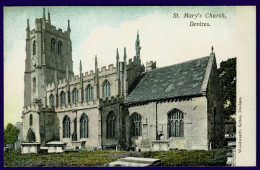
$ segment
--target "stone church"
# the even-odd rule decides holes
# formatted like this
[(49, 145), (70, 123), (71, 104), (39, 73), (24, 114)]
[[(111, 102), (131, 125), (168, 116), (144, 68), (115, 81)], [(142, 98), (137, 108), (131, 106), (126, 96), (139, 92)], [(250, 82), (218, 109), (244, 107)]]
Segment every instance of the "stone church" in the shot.
[(35, 19), (35, 28), (31, 30), (27, 19), (26, 38), (26, 54), (24, 78), (24, 108), (22, 114), (23, 125), (22, 144), (38, 144), (43, 147), (52, 142), (59, 142), (64, 144), (64, 149), (83, 148), (110, 149), (119, 148), (123, 149), (136, 148), (140, 150), (158, 150), (162, 147), (167, 150), (172, 149), (200, 149), (207, 150), (213, 147), (220, 147), (223, 143), (224, 126), (223, 128), (222, 102), (215, 54), (213, 50), (209, 56), (161, 68), (156, 68), (156, 62), (146, 62), (146, 67), (141, 63), (140, 49), (140, 41), (138, 32), (135, 44), (136, 55), (128, 60), (126, 49), (124, 47), (123, 61), (120, 60), (118, 50), (115, 52), (116, 64), (99, 68), (97, 55), (94, 60), (96, 70), (84, 73), (82, 71), (81, 61), (79, 67), (80, 75), (73, 75), (72, 44), (70, 37), (71, 30), (69, 20), (66, 32), (51, 25), (51, 19), (49, 11), (46, 18), (44, 9), (42, 18)]

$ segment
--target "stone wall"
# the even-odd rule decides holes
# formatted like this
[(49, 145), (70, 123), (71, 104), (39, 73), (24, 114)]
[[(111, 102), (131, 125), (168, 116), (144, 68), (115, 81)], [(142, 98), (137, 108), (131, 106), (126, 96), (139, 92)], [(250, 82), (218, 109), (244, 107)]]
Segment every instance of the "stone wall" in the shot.
[[(207, 99), (204, 95), (200, 97), (194, 97), (189, 99), (177, 101), (162, 102), (157, 104), (157, 124), (158, 134), (162, 134), (166, 139), (170, 140), (170, 148), (187, 149), (199, 149), (208, 150), (208, 144), (207, 117)], [(147, 104), (132, 107), (128, 108), (129, 112), (129, 116), (136, 112), (142, 116), (142, 137), (134, 140), (142, 140), (140, 146), (141, 147), (150, 145), (152, 140), (156, 140), (156, 102), (152, 102)], [(168, 113), (174, 108), (179, 110), (184, 113), (184, 137), (168, 137)], [(130, 136), (129, 117), (126, 119), (127, 123), (126, 132), (129, 145), (131, 140)]]
[[(38, 115), (36, 108), (35, 110), (31, 110), (24, 114), (22, 119), (23, 121), (23, 131), (22, 142), (28, 142), (28, 132), (30, 128), (35, 134), (35, 138), (36, 142), (40, 143), (41, 139), (39, 131), (40, 131), (40, 127), (39, 125), (40, 123), (39, 116), (40, 118), (39, 113)], [(30, 115), (32, 115), (32, 126), (30, 126)]]
[[(98, 108), (98, 103), (96, 103), (96, 104), (88, 106), (82, 106), (74, 107), (73, 109), (69, 108), (65, 109), (57, 110), (58, 119), (59, 119), (60, 140), (60, 141), (68, 143), (67, 144), (66, 148), (71, 148), (72, 146), (72, 135), (74, 132), (74, 128), (75, 124), (74, 123), (74, 119), (76, 119), (77, 135), (77, 141), (85, 141), (85, 147), (88, 148), (92, 148), (94, 147), (101, 148), (101, 131), (100, 112)], [(88, 119), (88, 138), (80, 138), (80, 119), (84, 112), (87, 115)], [(70, 119), (70, 138), (63, 138), (63, 121), (65, 116), (68, 116)]]
[[(102, 142), (103, 148), (111, 148), (109, 147), (115, 148), (116, 145), (118, 145), (121, 138), (122, 122), (121, 124), (122, 119), (121, 117), (119, 103), (115, 104), (113, 104), (108, 106), (102, 107), (101, 111), (102, 113)], [(107, 117), (111, 111), (112, 112), (115, 114), (116, 118), (116, 138), (112, 139), (111, 138), (107, 138)]]
[(209, 78), (208, 83), (207, 90), (208, 108), (208, 132), (209, 144), (213, 147), (220, 147), (223, 145), (224, 141), (224, 121), (223, 108), (222, 95), (220, 87), (220, 83), (218, 79), (218, 74), (216, 62), (215, 58), (212, 58), (212, 67), (210, 68), (209, 67), (206, 69), (210, 69), (210, 75)]
[(60, 138), (59, 132), (60, 134), (59, 127), (59, 123), (57, 115), (57, 113), (53, 112), (43, 111), (39, 114), (40, 122), (40, 128), (41, 144), (45, 144), (51, 141), (59, 141), (59, 136)]

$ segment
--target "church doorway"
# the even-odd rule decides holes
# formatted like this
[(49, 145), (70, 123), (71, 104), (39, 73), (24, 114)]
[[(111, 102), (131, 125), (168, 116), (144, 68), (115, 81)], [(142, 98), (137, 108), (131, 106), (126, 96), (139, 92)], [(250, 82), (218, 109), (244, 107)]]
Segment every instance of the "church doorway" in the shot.
[(31, 142), (35, 142), (36, 141), (35, 134), (31, 128), (28, 130), (27, 137), (27, 141), (33, 143)]

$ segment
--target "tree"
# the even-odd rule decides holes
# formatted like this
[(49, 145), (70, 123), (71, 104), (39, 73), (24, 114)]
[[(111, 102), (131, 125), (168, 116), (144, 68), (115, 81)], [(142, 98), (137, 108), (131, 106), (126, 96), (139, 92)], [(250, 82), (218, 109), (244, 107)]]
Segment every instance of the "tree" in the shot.
[(4, 145), (9, 144), (13, 144), (17, 141), (19, 132), (20, 130), (13, 125), (12, 123), (8, 123), (5, 129), (4, 130)]
[(232, 115), (236, 113), (236, 58), (229, 58), (229, 59), (220, 63), (219, 74), (221, 85), (223, 98), (224, 112), (225, 118), (227, 119)]

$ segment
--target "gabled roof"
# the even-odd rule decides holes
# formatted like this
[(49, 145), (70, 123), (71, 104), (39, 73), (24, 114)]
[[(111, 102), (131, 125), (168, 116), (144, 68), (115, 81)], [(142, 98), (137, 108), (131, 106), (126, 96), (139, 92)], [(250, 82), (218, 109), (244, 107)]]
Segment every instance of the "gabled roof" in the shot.
[(201, 90), (203, 89), (203, 84), (205, 84), (204, 79), (210, 73), (206, 73), (206, 72), (210, 57), (205, 57), (165, 67), (159, 68), (146, 72), (145, 76), (141, 80), (135, 88), (123, 101), (124, 104), (129, 104), (145, 102), (152, 101), (158, 101), (162, 99), (174, 98), (188, 96), (194, 96), (202, 94)]

